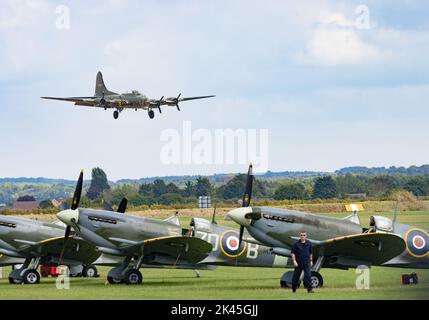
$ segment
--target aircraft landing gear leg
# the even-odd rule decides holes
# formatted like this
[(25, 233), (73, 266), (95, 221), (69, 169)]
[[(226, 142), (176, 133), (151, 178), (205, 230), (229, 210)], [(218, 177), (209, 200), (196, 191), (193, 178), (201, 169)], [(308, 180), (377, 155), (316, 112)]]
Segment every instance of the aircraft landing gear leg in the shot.
[(118, 119), (119, 117), (119, 111), (117, 110), (115, 110), (113, 114), (114, 119)]
[(21, 274), (22, 273), (28, 268), (32, 259), (28, 258), (24, 261), (24, 262), (22, 266), (20, 268), (14, 269), (10, 272), (8, 277), (9, 279), (9, 283), (12, 284), (19, 284), (23, 283), (23, 279), (24, 280)]
[(316, 262), (313, 267), (313, 269), (311, 273), (311, 283), (313, 288), (321, 288), (323, 285), (323, 278), (321, 274), (319, 272), (323, 264), (324, 260), (324, 256), (319, 256)]
[(194, 270), (195, 274), (196, 274), (196, 278), (200, 278), (201, 276), (200, 272), (198, 270)]
[(132, 268), (126, 271), (125, 275), (124, 276), (124, 280), (127, 285), (137, 285), (142, 283), (143, 281), (143, 277), (140, 271), (138, 270), (140, 269), (143, 262), (143, 255), (141, 255), (138, 259), (136, 265)]
[(124, 283), (124, 274), (129, 267), (130, 262), (132, 257), (126, 257), (120, 266), (111, 269), (108, 274), (107, 279), (108, 283), (111, 284), (120, 284)]
[[(25, 261), (21, 268), (13, 270), (9, 275), (9, 283), (14, 284), (22, 284), (20, 283), (29, 284), (36, 284), (40, 283), (40, 275), (37, 269), (39, 266), (41, 258), (39, 257), (33, 260), (29, 258), (25, 260)], [(30, 262), (33, 261), (33, 263)]]
[[(286, 271), (288, 272), (284, 273), (280, 280), (280, 284), (281, 288), (292, 288), (292, 280), (294, 271)], [(298, 285), (299, 287), (299, 284)]]

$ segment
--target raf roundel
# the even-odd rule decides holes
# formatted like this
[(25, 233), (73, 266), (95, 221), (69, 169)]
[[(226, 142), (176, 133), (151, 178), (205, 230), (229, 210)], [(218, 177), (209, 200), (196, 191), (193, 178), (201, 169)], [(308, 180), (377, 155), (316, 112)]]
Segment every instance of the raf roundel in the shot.
[(220, 246), (222, 253), (231, 258), (240, 256), (241, 255), (245, 252), (247, 245), (245, 241), (242, 241), (241, 245), (239, 247), (239, 231), (230, 230), (229, 231), (225, 231), (221, 236)]
[(426, 257), (429, 253), (429, 235), (426, 231), (416, 228), (411, 228), (406, 235), (406, 240), (407, 250), (411, 255), (415, 257), (420, 258)]

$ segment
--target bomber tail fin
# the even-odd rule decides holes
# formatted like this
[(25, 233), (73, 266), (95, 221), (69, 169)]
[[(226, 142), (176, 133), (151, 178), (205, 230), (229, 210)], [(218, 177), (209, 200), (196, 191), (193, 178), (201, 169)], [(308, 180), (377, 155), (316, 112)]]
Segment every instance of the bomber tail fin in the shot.
[(104, 83), (103, 77), (101, 72), (98, 72), (97, 75), (96, 79), (95, 96), (98, 97), (102, 97), (104, 92), (105, 95), (113, 95), (118, 94), (113, 92), (112, 92), (107, 89)]

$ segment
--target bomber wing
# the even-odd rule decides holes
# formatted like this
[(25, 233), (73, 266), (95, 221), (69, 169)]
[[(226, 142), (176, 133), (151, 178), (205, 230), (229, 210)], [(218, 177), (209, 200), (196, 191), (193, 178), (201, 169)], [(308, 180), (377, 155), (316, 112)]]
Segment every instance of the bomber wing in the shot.
[(64, 98), (58, 97), (41, 97), (41, 99), (53, 100), (70, 102), (74, 102), (76, 104), (74, 105), (89, 106), (96, 106), (99, 102), (100, 99), (99, 98), (91, 97), (68, 97)]
[(327, 258), (332, 257), (338, 257), (339, 264), (348, 265), (352, 267), (357, 263), (362, 262), (362, 264), (368, 263), (372, 265), (379, 265), (401, 254), (405, 249), (405, 243), (402, 237), (396, 234), (388, 233), (365, 233), (363, 234), (351, 235), (342, 237), (334, 238), (318, 242), (313, 246), (313, 253), (318, 256), (322, 255)]

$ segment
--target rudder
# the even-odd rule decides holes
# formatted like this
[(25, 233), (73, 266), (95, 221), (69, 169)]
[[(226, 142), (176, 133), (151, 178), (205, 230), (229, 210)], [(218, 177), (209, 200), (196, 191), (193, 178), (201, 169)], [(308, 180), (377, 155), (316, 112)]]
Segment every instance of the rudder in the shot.
[(103, 77), (101, 72), (98, 72), (97, 75), (96, 79), (95, 96), (98, 97), (102, 97), (104, 92), (105, 95), (115, 95), (116, 93), (109, 91), (106, 87), (104, 83)]

